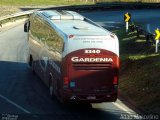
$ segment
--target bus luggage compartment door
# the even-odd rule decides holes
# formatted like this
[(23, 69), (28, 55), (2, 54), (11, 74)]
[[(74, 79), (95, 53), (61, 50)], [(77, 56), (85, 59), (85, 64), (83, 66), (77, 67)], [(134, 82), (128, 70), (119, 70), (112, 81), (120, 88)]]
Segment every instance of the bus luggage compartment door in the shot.
[(70, 82), (70, 88), (75, 92), (90, 94), (105, 93), (111, 93), (113, 89), (113, 81), (115, 76), (117, 76), (117, 72), (118, 73), (112, 62), (72, 62), (71, 65), (72, 66), (69, 70), (69, 77), (71, 81)]

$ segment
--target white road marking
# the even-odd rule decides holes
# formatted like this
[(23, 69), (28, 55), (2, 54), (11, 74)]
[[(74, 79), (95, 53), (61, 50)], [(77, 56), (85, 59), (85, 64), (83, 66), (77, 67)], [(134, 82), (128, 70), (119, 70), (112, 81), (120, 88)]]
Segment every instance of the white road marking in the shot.
[[(126, 116), (128, 116), (132, 119), (136, 119), (141, 120), (140, 116), (141, 118), (141, 116), (127, 106), (121, 101), (120, 101), (118, 98), (116, 102), (108, 103), (109, 102), (100, 103), (92, 104), (92, 107), (95, 108), (101, 109), (108, 112), (109, 110), (109, 112), (113, 111), (114, 113), (114, 110), (118, 111), (116, 110), (118, 109), (119, 111), (119, 109), (123, 111), (120, 116), (121, 117), (123, 117), (124, 114), (124, 118)], [(109, 104), (113, 104), (114, 107), (115, 105), (116, 109), (112, 108), (113, 107), (110, 108), (109, 106), (113, 106), (111, 105)]]
[(120, 27), (116, 26), (106, 25), (106, 27), (115, 28), (120, 29)]
[[(116, 25), (109, 25), (111, 22), (95, 22), (102, 26), (105, 26), (111, 28), (115, 28), (119, 29), (120, 27), (115, 24), (116, 22), (114, 24)], [(114, 23), (112, 23), (112, 24), (113, 24)], [(106, 26), (106, 24), (107, 24), (107, 25)]]
[(108, 23), (113, 24), (122, 24), (122, 22), (111, 21), (107, 21), (104, 23), (107, 23), (110, 24)]
[(1, 98), (8, 102), (19, 109), (28, 114), (30, 114), (30, 112), (19, 105), (14, 102), (10, 100), (4, 96), (0, 94), (0, 98)]
[(120, 109), (124, 111), (128, 114), (133, 116), (135, 119), (139, 119), (138, 116), (138, 114), (134, 111), (132, 110), (124, 104), (122, 102), (122, 100), (121, 102), (118, 98), (116, 102), (113, 102), (114, 105)]

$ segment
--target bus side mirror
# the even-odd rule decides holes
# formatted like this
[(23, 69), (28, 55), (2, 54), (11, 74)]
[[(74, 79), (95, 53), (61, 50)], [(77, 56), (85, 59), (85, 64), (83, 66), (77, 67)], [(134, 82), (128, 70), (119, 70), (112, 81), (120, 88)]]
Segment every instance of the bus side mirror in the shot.
[(29, 22), (26, 22), (24, 25), (24, 32), (29, 32)]

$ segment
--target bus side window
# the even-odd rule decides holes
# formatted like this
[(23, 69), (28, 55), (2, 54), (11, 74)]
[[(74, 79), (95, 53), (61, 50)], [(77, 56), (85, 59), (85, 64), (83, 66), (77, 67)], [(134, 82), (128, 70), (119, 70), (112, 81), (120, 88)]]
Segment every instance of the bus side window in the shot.
[(42, 22), (40, 21), (42, 21), (39, 17), (35, 17), (33, 20), (33, 24), (31, 24), (31, 33), (34, 38), (34, 40), (39, 41), (43, 44), (45, 44), (45, 41), (48, 37), (48, 29), (46, 25)]
[(49, 31), (49, 36), (47, 40), (46, 39), (46, 43), (50, 50), (55, 51), (61, 53), (63, 49), (63, 41), (62, 37), (58, 35), (56, 31), (52, 30)]
[(50, 30), (48, 36), (46, 40), (46, 44), (49, 50), (51, 51), (55, 51), (56, 50), (55, 41), (55, 36), (54, 35)]
[(62, 53), (63, 49), (63, 42), (64, 44), (63, 39), (61, 36), (57, 35), (56, 44), (57, 51), (60, 53)]
[(33, 22), (30, 27), (31, 27), (30, 31), (31, 30), (32, 37), (35, 39), (33, 40), (40, 40), (42, 35), (41, 32), (41, 27), (42, 29), (41, 25), (42, 27), (40, 20), (39, 21), (38, 17), (35, 17), (33, 20)]

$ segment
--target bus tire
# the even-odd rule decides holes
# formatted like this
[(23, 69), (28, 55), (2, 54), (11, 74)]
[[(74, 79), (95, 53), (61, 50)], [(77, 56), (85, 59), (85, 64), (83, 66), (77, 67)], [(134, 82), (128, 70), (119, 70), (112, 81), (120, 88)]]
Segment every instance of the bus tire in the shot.
[(29, 65), (31, 68), (32, 64), (33, 59), (31, 55), (29, 57)]
[(35, 65), (32, 59), (32, 67), (31, 65), (32, 73), (35, 75), (36, 74), (35, 69), (35, 67), (34, 69)]
[(56, 96), (54, 94), (54, 89), (53, 76), (51, 74), (49, 77), (49, 92), (51, 97), (52, 97)]
[(35, 74), (35, 71), (34, 66), (35, 66), (32, 56), (30, 55), (29, 65), (31, 68), (33, 74)]
[(57, 90), (58, 88), (57, 79), (55, 79), (54, 88), (54, 95), (57, 96)]

